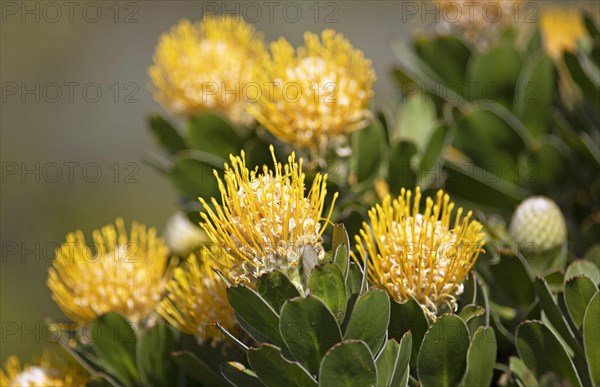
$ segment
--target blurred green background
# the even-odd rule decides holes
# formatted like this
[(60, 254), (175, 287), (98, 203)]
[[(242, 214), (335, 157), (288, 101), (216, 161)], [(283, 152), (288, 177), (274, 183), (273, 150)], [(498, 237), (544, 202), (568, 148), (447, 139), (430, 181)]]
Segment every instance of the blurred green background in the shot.
[[(239, 12), (271, 41), (283, 35), (294, 45), (301, 44), (304, 31), (318, 32), (325, 28), (333, 28), (341, 32), (373, 62), (377, 75), (374, 104), (378, 107), (398, 104), (398, 96), (388, 72), (396, 61), (388, 45), (389, 39), (402, 39), (433, 24), (436, 16), (430, 12), (422, 18), (408, 14), (407, 10), (431, 10), (434, 6), (427, 2), (363, 1), (319, 2), (274, 2), (272, 12), (264, 2), (224, 2), (172, 1), (109, 1), (75, 2), (67, 7), (63, 2), (3, 1), (1, 5), (0, 70), (2, 93), (0, 120), (2, 173), (0, 231), (2, 246), (0, 277), (0, 362), (13, 352), (26, 360), (51, 340), (40, 321), (46, 316), (67, 321), (52, 300), (45, 284), (47, 270), (57, 245), (67, 232), (80, 228), (86, 233), (121, 216), (128, 222), (138, 220), (163, 230), (165, 221), (177, 209), (177, 195), (168, 181), (142, 162), (148, 151), (157, 150), (146, 128), (146, 116), (163, 109), (152, 100), (147, 72), (158, 37), (183, 17), (198, 21), (206, 10)], [(598, 7), (594, 2), (577, 2), (590, 7)]]

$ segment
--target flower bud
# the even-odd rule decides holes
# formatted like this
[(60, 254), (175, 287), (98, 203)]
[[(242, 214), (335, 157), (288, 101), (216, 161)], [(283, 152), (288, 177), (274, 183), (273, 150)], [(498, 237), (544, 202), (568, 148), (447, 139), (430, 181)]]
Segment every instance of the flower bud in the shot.
[(202, 244), (210, 241), (207, 235), (200, 227), (193, 224), (183, 212), (177, 212), (168, 219), (164, 236), (165, 242), (172, 252), (181, 256), (183, 256), (197, 248)]
[(555, 202), (546, 197), (540, 196), (534, 196), (523, 201), (517, 208), (513, 215), (509, 229), (509, 233), (521, 248), (533, 248), (539, 252), (543, 252), (552, 249), (561, 245), (566, 241), (567, 232), (565, 220), (561, 211)]

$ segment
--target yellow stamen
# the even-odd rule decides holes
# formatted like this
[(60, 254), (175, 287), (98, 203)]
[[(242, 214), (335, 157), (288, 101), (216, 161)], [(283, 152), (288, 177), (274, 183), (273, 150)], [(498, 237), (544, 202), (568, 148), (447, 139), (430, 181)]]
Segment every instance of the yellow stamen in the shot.
[(258, 168), (251, 171), (246, 166), (245, 155), (243, 151), (240, 156), (230, 156), (230, 165), (226, 164), (223, 179), (215, 172), (221, 194), (221, 204), (212, 199), (212, 207), (205, 199), (199, 198), (205, 210), (201, 215), (204, 220), (202, 225), (210, 239), (222, 252), (219, 256), (220, 267), (236, 281), (248, 281), (266, 271), (276, 268), (284, 270), (295, 267), (301, 256), (305, 247), (309, 245), (317, 249), (320, 259), (324, 256), (321, 236), (325, 227), (329, 222), (337, 194), (333, 198), (330, 210), (326, 218), (322, 219), (326, 194), (326, 175), (317, 174), (307, 197), (304, 196), (305, 188), (301, 158), (298, 163), (293, 152), (288, 158), (288, 162), (284, 166), (276, 160), (272, 145), (270, 149), (273, 157), (274, 169), (263, 166), (261, 175)]
[(191, 254), (184, 265), (175, 269), (173, 278), (167, 284), (168, 295), (161, 301), (158, 311), (167, 321), (181, 331), (196, 336), (201, 342), (211, 339), (220, 340), (220, 333), (213, 323), (219, 323), (227, 329), (232, 329), (235, 325), (235, 317), (232, 309), (227, 302), (226, 292), (226, 284), (214, 274), (215, 256), (207, 247), (202, 247), (200, 259)]
[(219, 111), (235, 123), (248, 123), (252, 119), (246, 112), (247, 104), (256, 97), (251, 93), (250, 83), (254, 83), (253, 70), (266, 54), (262, 37), (255, 32), (254, 28), (242, 20), (231, 17), (210, 15), (205, 17), (203, 22), (193, 24), (184, 19), (168, 33), (161, 36), (154, 57), (154, 65), (148, 70), (155, 88), (155, 99), (175, 114), (191, 115), (208, 110)]
[(370, 62), (341, 35), (332, 30), (324, 30), (320, 36), (307, 32), (304, 37), (305, 45), (296, 50), (283, 38), (271, 44), (271, 56), (255, 72), (256, 81), (262, 88), (261, 98), (249, 108), (249, 112), (276, 137), (297, 147), (319, 150), (329, 147), (335, 147), (345, 143), (347, 134), (366, 125), (372, 115), (366, 106), (373, 94), (372, 86), (376, 78)]
[[(484, 242), (481, 223), (470, 219), (473, 213), (469, 212), (462, 218), (462, 208), (458, 209), (453, 228), (449, 228), (454, 204), (442, 190), (438, 191), (435, 202), (430, 197), (426, 198), (425, 211), (421, 214), (419, 210), (421, 198), (420, 188), (418, 186), (411, 204), (412, 191), (402, 189), (399, 197), (393, 200), (389, 195), (369, 211), (370, 225), (365, 222), (359, 236), (355, 237), (357, 250), (362, 260), (367, 259), (369, 280), (387, 291), (397, 302), (404, 302), (411, 296), (420, 302), (426, 312), (434, 317), (440, 307), (446, 305), (453, 311), (456, 307), (456, 296), (462, 292), (461, 281), (471, 269), (483, 247)], [(359, 258), (353, 253), (353, 259), (359, 263)]]
[(67, 316), (77, 322), (86, 323), (107, 312), (119, 312), (132, 322), (138, 322), (148, 316), (159, 302), (166, 283), (168, 250), (162, 240), (156, 236), (155, 228), (146, 229), (144, 225), (134, 222), (128, 237), (122, 218), (116, 219), (116, 226), (108, 225), (99, 230), (93, 230), (93, 244), (87, 243), (82, 231), (67, 234), (66, 240), (56, 252), (56, 258), (49, 270), (48, 285), (52, 293), (52, 297)]

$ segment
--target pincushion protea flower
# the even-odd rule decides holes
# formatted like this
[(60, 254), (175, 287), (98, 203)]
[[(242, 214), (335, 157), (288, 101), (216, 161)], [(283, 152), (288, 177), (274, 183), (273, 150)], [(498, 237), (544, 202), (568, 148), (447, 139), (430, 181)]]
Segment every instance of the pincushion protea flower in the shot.
[(219, 111), (235, 123), (246, 123), (252, 118), (245, 112), (249, 93), (247, 86), (252, 80), (253, 69), (262, 57), (266, 54), (262, 37), (255, 32), (254, 28), (241, 19), (227, 16), (205, 16), (203, 22), (193, 24), (187, 20), (183, 20), (168, 33), (161, 36), (153, 59), (155, 64), (148, 70), (155, 88), (155, 99), (166, 108), (176, 114), (191, 115), (207, 110)]
[(252, 171), (247, 168), (244, 152), (239, 156), (230, 156), (231, 167), (226, 163), (223, 181), (215, 171), (221, 195), (221, 205), (216, 199), (212, 198), (213, 209), (202, 197), (200, 200), (205, 210), (201, 215), (204, 220), (202, 226), (220, 251), (217, 261), (226, 269), (233, 280), (250, 282), (254, 278), (267, 271), (277, 268), (285, 271), (296, 266), (306, 246), (311, 246), (316, 249), (319, 259), (324, 257), (321, 236), (325, 228), (321, 223), (322, 219), (326, 225), (329, 221), (337, 194), (334, 195), (329, 214), (325, 220), (321, 218), (327, 191), (326, 184), (327, 175), (317, 174), (308, 193), (305, 198), (305, 176), (302, 170), (302, 159), (297, 163), (293, 152), (288, 158), (288, 163), (284, 166), (276, 160), (273, 146), (270, 147), (274, 165), (274, 172), (265, 165), (261, 175), (258, 171), (258, 167)]
[(219, 323), (229, 330), (235, 326), (235, 317), (232, 309), (227, 302), (226, 291), (226, 283), (216, 276), (213, 270), (215, 258), (208, 248), (203, 248), (200, 260), (194, 254), (190, 255), (184, 265), (175, 269), (173, 278), (167, 284), (168, 296), (161, 301), (158, 311), (168, 322), (183, 332), (194, 335), (201, 341), (212, 338), (218, 340), (219, 338), (218, 331), (210, 324)]
[[(365, 222), (359, 236), (355, 237), (357, 244), (356, 248), (363, 261), (368, 258), (368, 274), (372, 283), (386, 290), (395, 301), (404, 302), (411, 296), (417, 300), (428, 314), (434, 318), (441, 306), (448, 306), (451, 310), (456, 310), (456, 296), (463, 292), (461, 281), (473, 266), (484, 244), (484, 236), (481, 223), (471, 220), (471, 211), (464, 217), (462, 208), (458, 208), (452, 225), (451, 219), (455, 205), (442, 190), (438, 191), (435, 201), (427, 196), (425, 209), (423, 213), (418, 212), (422, 195), (418, 186), (413, 199), (411, 190), (402, 189), (399, 197), (393, 200), (388, 196), (369, 211), (370, 225)], [(353, 253), (354, 260), (358, 262), (358, 257)]]
[(146, 229), (144, 225), (134, 222), (129, 237), (125, 229), (123, 220), (118, 218), (115, 225), (106, 225), (100, 230), (93, 230), (93, 244), (88, 244), (81, 230), (67, 234), (66, 240), (57, 251), (55, 260), (49, 270), (48, 285), (52, 293), (52, 297), (66, 315), (74, 321), (84, 323), (90, 321), (107, 312), (120, 312), (130, 321), (136, 323), (148, 316), (159, 302), (166, 283), (168, 250), (163, 241), (157, 237), (155, 228)]
[(578, 40), (587, 36), (587, 32), (584, 25), (583, 19), (580, 13), (577, 9), (567, 8), (550, 7), (542, 12), (539, 22), (544, 48), (550, 57), (556, 59), (560, 59), (565, 51), (570, 52), (574, 52), (577, 47)]
[(555, 202), (546, 197), (540, 196), (534, 196), (525, 200), (518, 206), (513, 215), (509, 229), (510, 234), (520, 246), (527, 249), (532, 248), (538, 252), (547, 251), (561, 245), (566, 241), (567, 231), (565, 220), (561, 211)]
[(442, 21), (446, 23), (453, 24), (461, 28), (469, 30), (473, 32), (480, 31), (485, 28), (496, 25), (505, 25), (515, 21), (519, 22), (519, 18), (524, 17), (520, 15), (522, 4), (522, 0), (515, 0), (511, 1), (501, 0), (480, 0), (476, 1), (468, 0), (435, 0), (439, 12), (442, 16)]
[(304, 34), (305, 46), (295, 50), (283, 37), (270, 45), (271, 56), (255, 74), (257, 83), (262, 87), (261, 98), (249, 108), (249, 112), (276, 137), (299, 148), (321, 149), (340, 140), (344, 141), (346, 135), (352, 131), (366, 125), (371, 115), (367, 105), (373, 93), (372, 86), (376, 77), (369, 60), (365, 59), (362, 52), (353, 48), (349, 41), (340, 34), (329, 29), (322, 32), (321, 37), (309, 32)]
[(4, 370), (0, 370), (0, 386), (13, 387), (37, 386), (44, 387), (64, 387), (85, 386), (89, 379), (85, 372), (78, 366), (63, 359), (58, 358), (56, 354), (45, 351), (42, 357), (34, 361), (35, 365), (25, 365), (22, 367), (18, 358), (13, 355), (9, 356), (5, 363)]

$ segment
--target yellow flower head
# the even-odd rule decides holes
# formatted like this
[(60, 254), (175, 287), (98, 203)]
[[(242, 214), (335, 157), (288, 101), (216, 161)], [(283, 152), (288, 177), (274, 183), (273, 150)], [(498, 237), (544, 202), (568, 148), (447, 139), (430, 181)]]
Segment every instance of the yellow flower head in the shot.
[(94, 230), (92, 245), (87, 243), (82, 231), (67, 234), (66, 240), (57, 251), (56, 258), (49, 270), (48, 285), (52, 293), (52, 297), (67, 316), (76, 322), (85, 323), (107, 312), (120, 312), (130, 321), (136, 323), (148, 316), (159, 302), (166, 283), (168, 250), (162, 240), (156, 236), (156, 230), (134, 222), (129, 237), (126, 231), (122, 219), (116, 219), (116, 226), (108, 225), (99, 230)]
[[(442, 190), (438, 191), (435, 202), (427, 196), (425, 211), (422, 215), (419, 211), (421, 193), (418, 186), (413, 199), (411, 191), (402, 189), (399, 198), (392, 200), (389, 195), (379, 204), (369, 210), (370, 226), (365, 222), (359, 236), (355, 237), (357, 244), (357, 250), (363, 260), (368, 259), (368, 272), (370, 280), (377, 286), (383, 288), (398, 302), (404, 302), (412, 295), (430, 316), (434, 317), (440, 307), (446, 305), (454, 310), (456, 306), (455, 296), (463, 292), (461, 281), (473, 266), (484, 244), (484, 236), (481, 223), (471, 219), (472, 213), (468, 212), (463, 218), (463, 208), (458, 208), (452, 229), (450, 225), (454, 204)], [(358, 258), (353, 254), (354, 260), (358, 262)]]
[(323, 148), (329, 143), (344, 139), (344, 135), (365, 125), (370, 117), (370, 112), (366, 107), (373, 93), (372, 86), (376, 77), (369, 60), (365, 59), (361, 51), (353, 48), (349, 41), (333, 30), (324, 30), (320, 36), (307, 32), (304, 37), (305, 45), (296, 50), (283, 38), (271, 44), (271, 57), (256, 73), (257, 82), (262, 88), (261, 97), (249, 108), (249, 112), (276, 137), (295, 146), (313, 149)]
[(213, 270), (215, 257), (205, 246), (202, 250), (201, 260), (191, 254), (184, 265), (175, 269), (173, 277), (167, 285), (168, 296), (161, 301), (158, 311), (168, 322), (183, 332), (194, 335), (201, 341), (213, 338), (217, 340), (220, 338), (218, 330), (211, 324), (218, 323), (230, 330), (235, 326), (235, 317), (232, 309), (228, 303), (226, 295), (226, 285), (221, 279), (217, 277)]
[[(220, 251), (218, 261), (234, 281), (249, 281), (265, 272), (276, 268), (287, 270), (296, 266), (306, 246), (313, 246), (321, 259), (324, 255), (321, 236), (325, 228), (321, 223), (326, 193), (326, 175), (317, 174), (308, 194), (305, 198), (305, 176), (302, 170), (302, 159), (297, 163), (293, 152), (288, 158), (288, 163), (283, 166), (276, 159), (272, 145), (271, 152), (274, 164), (274, 172), (265, 165), (261, 175), (258, 171), (258, 167), (251, 171), (247, 168), (243, 150), (240, 156), (230, 156), (231, 166), (225, 165), (224, 182), (215, 171), (221, 195), (221, 204), (212, 197), (213, 210), (205, 200), (200, 198), (205, 210), (202, 214), (204, 221), (202, 225), (211, 240)], [(337, 193), (335, 193), (328, 217), (324, 221), (326, 225), (329, 221)]]
[(0, 385), (8, 387), (24, 387), (28, 386), (53, 387), (66, 387), (85, 386), (90, 377), (78, 366), (72, 362), (63, 359), (48, 351), (44, 351), (43, 356), (35, 361), (35, 365), (25, 365), (22, 367), (18, 358), (13, 355), (8, 357), (3, 370), (0, 370)]
[(254, 28), (240, 19), (217, 15), (205, 16), (204, 21), (193, 24), (184, 19), (168, 33), (161, 36), (153, 59), (155, 64), (149, 68), (149, 73), (155, 88), (155, 99), (166, 108), (176, 114), (191, 115), (207, 110), (219, 111), (235, 123), (246, 123), (252, 118), (246, 113), (247, 95), (251, 94), (247, 87), (252, 80), (253, 69), (266, 53), (262, 37), (256, 34)]
[(580, 13), (577, 9), (569, 8), (556, 8), (550, 7), (541, 14), (539, 23), (543, 40), (543, 46), (549, 56), (555, 59), (560, 59), (564, 51), (573, 52), (576, 50), (578, 40), (587, 36), (587, 32), (584, 25), (583, 19)]

